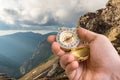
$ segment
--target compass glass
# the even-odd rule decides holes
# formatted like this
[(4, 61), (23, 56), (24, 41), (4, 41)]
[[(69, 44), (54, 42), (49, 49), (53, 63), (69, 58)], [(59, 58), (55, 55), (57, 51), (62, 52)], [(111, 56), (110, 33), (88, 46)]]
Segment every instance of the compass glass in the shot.
[(59, 31), (57, 37), (57, 41), (60, 45), (61, 47), (67, 49), (71, 49), (77, 47), (77, 45), (78, 45), (80, 41), (76, 33), (76, 29), (68, 28), (64, 29), (63, 29)]
[(60, 39), (61, 43), (63, 43), (65, 45), (69, 45), (73, 43), (74, 43), (74, 42), (76, 38), (74, 37), (75, 35), (71, 32), (65, 32), (61, 33), (60, 37), (61, 35)]

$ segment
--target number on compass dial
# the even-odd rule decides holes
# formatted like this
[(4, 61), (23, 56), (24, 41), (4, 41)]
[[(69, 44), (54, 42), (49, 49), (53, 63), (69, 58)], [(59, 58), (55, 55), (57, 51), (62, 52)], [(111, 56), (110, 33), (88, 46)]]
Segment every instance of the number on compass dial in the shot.
[(77, 47), (78, 43), (79, 45), (79, 40), (76, 33), (72, 31), (63, 31), (59, 33), (58, 38), (58, 42), (62, 48), (69, 49), (71, 49)]

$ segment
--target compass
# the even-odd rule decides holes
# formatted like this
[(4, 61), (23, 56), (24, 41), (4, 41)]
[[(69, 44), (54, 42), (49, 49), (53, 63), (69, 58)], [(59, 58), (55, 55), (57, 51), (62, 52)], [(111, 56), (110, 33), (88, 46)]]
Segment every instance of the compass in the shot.
[(58, 29), (58, 33), (56, 37), (56, 41), (59, 43), (60, 47), (66, 51), (70, 51), (68, 52), (73, 55), (75, 60), (78, 60), (76, 61), (81, 62), (87, 60), (89, 58), (90, 50), (88, 47), (84, 47), (80, 48), (77, 46), (79, 45), (81, 40), (79, 38), (77, 34), (77, 29), (75, 28), (70, 28), (62, 27)]
[(56, 40), (63, 49), (71, 50), (72, 49), (77, 47), (80, 42), (80, 39), (78, 37), (76, 28), (68, 28), (62, 27), (58, 29), (58, 33), (56, 37)]

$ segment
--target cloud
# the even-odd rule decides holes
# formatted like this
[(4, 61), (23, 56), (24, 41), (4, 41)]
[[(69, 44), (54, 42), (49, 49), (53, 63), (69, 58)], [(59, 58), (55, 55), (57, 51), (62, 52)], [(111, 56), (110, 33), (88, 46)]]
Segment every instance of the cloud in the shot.
[(60, 25), (74, 24), (77, 23), (78, 20), (80, 16), (87, 12), (89, 12), (97, 10), (97, 9), (105, 7), (107, 0), (0, 0), (0, 21), (5, 22), (6, 24), (19, 26), (23, 27), (40, 26)]

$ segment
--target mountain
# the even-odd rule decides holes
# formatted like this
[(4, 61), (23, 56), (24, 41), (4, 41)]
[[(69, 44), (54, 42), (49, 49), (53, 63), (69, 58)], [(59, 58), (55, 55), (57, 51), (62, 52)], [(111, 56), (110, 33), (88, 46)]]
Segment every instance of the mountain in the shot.
[(43, 35), (34, 33), (30, 32), (20, 33), (22, 32), (18, 33), (16, 33), (11, 35), (1, 36), (0, 39), (0, 54), (1, 54), (16, 62), (17, 64), (15, 65), (20, 65), (28, 58), (34, 53), (38, 43), (44, 38), (41, 36)]
[[(28, 72), (34, 68), (48, 60), (53, 54), (52, 54), (50, 42), (49, 44), (45, 38), (45, 40), (39, 43), (38, 46), (37, 50), (36, 51), (36, 52), (29, 58), (30, 59), (25, 62), (24, 63), (21, 67), (20, 70), (22, 74), (24, 74)], [(46, 34), (45, 36), (52, 35), (53, 34), (57, 34), (55, 33), (48, 33), (50, 34)]]
[(0, 73), (5, 73), (10, 75), (8, 76), (14, 76), (15, 75), (14, 72), (16, 72), (17, 67), (18, 67), (14, 61), (1, 54), (0, 55)]
[[(17, 67), (16, 63), (12, 60), (5, 56), (1, 54), (0, 55), (0, 65), (7, 66), (11, 68), (16, 67)], [(11, 64), (11, 62), (12, 62), (12, 63)]]
[[(22, 76), (22, 75), (19, 70), (21, 65), (25, 64), (24, 63), (24, 62), (29, 61), (29, 60), (34, 53), (36, 53), (37, 50), (38, 52), (38, 45), (40, 46), (41, 44), (40, 43), (45, 41), (45, 39), (50, 35), (55, 33), (44, 34), (46, 35), (44, 35), (40, 34), (31, 32), (21, 32), (17, 33), (3, 36), (0, 36), (0, 73), (5, 73), (9, 75), (10, 76), (17, 78), (21, 76)], [(44, 58), (37, 62), (32, 65), (35, 65), (35, 67), (38, 63), (39, 62), (45, 61), (43, 60), (47, 58), (48, 57)], [(42, 44), (44, 45), (45, 44), (46, 46), (46, 43)], [(41, 49), (43, 50), (42, 47)]]

